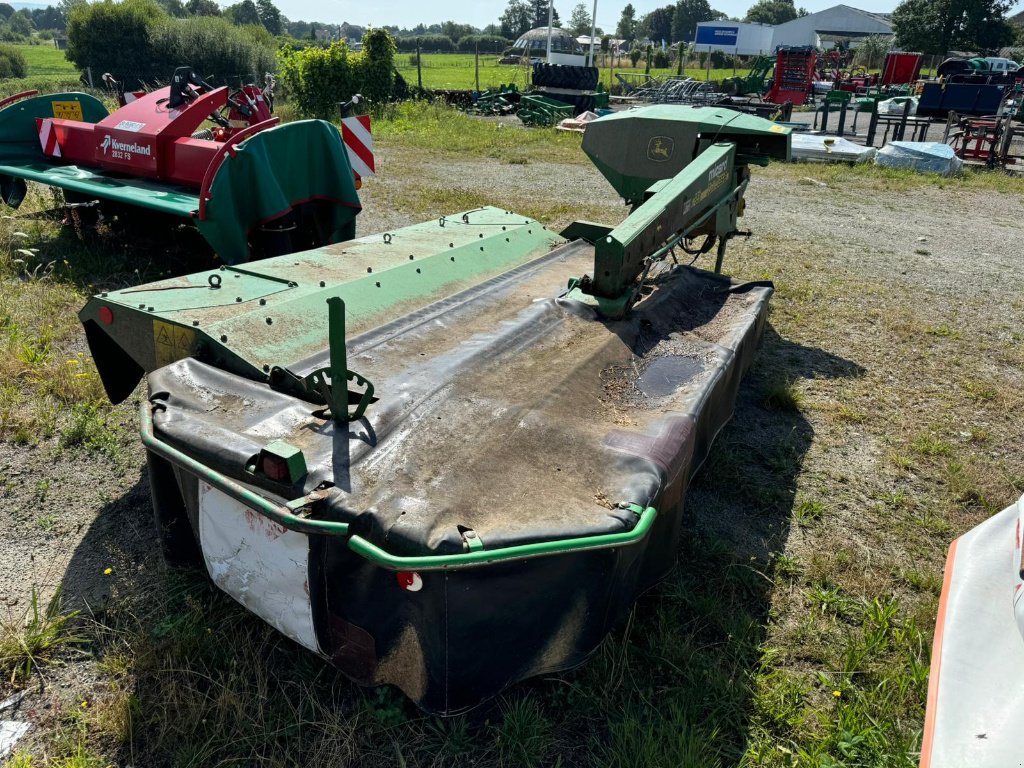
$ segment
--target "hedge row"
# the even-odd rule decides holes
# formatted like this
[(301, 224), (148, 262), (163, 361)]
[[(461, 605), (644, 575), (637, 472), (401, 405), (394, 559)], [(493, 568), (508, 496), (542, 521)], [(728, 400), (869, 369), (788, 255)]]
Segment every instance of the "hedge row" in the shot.
[(348, 100), (357, 92), (371, 101), (384, 102), (395, 96), (396, 80), (394, 68), (395, 41), (386, 30), (376, 29), (367, 32), (363, 39), (363, 50), (359, 53), (352, 53), (345, 43), (338, 41), (325, 48), (312, 46), (299, 51), (286, 46), (278, 52), (280, 77), (287, 90), (289, 98), (294, 99), (300, 116), (307, 118), (333, 119), (337, 117), (337, 104)]

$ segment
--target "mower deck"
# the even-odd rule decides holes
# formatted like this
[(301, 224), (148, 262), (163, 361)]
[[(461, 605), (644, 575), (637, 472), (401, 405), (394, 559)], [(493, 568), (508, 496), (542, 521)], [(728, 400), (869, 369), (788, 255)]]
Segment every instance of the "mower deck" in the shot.
[[(718, 276), (679, 266), (655, 278), (656, 289), (622, 321), (601, 321), (591, 307), (564, 297), (564, 278), (593, 264), (593, 247), (579, 240), (459, 294), (403, 316), (349, 341), (349, 364), (383, 393), (364, 418), (344, 425), (322, 417), (317, 406), (190, 358), (151, 373), (152, 435), (147, 441), (152, 462), (178, 464), (181, 452), (210, 471), (177, 470), (183, 499), (213, 581), (283, 632), (330, 659), (360, 683), (394, 683), (424, 709), (441, 713), (462, 710), (526, 677), (575, 665), (584, 659), (640, 592), (663, 576), (674, 562), (683, 496), (690, 477), (732, 411), (740, 378), (749, 365), (765, 321), (770, 285), (737, 286)], [(284, 501), (317, 498), (309, 519), (349, 524), (346, 535), (310, 535), (267, 523), (242, 501), (221, 492), (218, 474)], [(281, 441), (302, 451), (308, 474), (290, 487), (247, 469), (263, 448)], [(318, 368), (327, 350), (307, 360), (298, 373)]]
[(186, 219), (190, 218), (199, 209), (199, 196), (197, 191), (171, 185), (75, 165), (57, 165), (41, 162), (26, 162), (18, 165), (0, 165), (0, 175), (6, 175), (57, 187), (88, 196), (97, 196), (97, 190), (102, 189), (104, 199), (117, 203), (144, 208)]

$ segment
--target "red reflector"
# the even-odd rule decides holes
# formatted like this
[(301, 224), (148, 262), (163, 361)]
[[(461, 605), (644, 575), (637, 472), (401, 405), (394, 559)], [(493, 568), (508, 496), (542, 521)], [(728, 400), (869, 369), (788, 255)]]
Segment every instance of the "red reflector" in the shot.
[(102, 306), (99, 310), (98, 315), (101, 322), (106, 325), (111, 325), (114, 320), (112, 310), (106, 306)]
[(260, 469), (266, 476), (272, 480), (280, 482), (287, 482), (289, 479), (288, 467), (286, 462), (283, 458), (269, 454), (263, 454)]
[(419, 574), (415, 572), (396, 572), (396, 578), (400, 586), (404, 589), (415, 592), (421, 590), (423, 586), (423, 581)]

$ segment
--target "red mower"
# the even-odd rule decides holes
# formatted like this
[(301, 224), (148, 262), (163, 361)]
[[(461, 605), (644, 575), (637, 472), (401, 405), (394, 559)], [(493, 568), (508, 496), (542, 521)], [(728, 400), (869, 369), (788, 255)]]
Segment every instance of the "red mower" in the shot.
[(368, 117), (348, 118), (345, 131), (355, 149), (348, 148), (336, 126), (318, 119), (281, 124), (273, 114), (273, 79), (269, 76), (264, 88), (249, 84), (235, 91), (210, 85), (187, 66), (176, 69), (169, 86), (149, 92), (125, 93), (108, 74), (103, 80), (117, 88), (122, 107), (110, 114), (97, 98), (83, 93), (39, 94), (32, 90), (0, 101), (0, 197), (14, 208), (24, 199), (27, 180), (63, 188), (68, 203), (93, 204), (116, 215), (126, 215), (133, 207), (184, 219), (194, 224), (224, 262), (233, 263), (312, 248), (354, 237), (354, 222), (360, 206), (356, 192), (360, 181), (353, 164), (364, 174), (374, 172)]

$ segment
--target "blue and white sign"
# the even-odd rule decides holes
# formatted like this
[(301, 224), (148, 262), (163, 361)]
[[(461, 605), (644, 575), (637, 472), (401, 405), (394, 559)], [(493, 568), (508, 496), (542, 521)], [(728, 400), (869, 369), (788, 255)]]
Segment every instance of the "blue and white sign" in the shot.
[(697, 27), (695, 43), (699, 45), (709, 45), (717, 47), (733, 47), (737, 45), (738, 35), (738, 27), (734, 26), (721, 26), (701, 25)]

